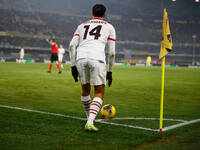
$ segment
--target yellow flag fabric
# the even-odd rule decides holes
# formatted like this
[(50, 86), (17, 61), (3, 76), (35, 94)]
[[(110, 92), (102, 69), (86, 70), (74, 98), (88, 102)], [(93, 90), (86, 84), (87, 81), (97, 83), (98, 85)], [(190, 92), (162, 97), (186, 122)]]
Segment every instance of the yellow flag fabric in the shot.
[(160, 59), (166, 55), (172, 50), (172, 39), (170, 30), (168, 16), (166, 10), (166, 8), (164, 8), (163, 17), (163, 24), (162, 35), (162, 39), (159, 58)]

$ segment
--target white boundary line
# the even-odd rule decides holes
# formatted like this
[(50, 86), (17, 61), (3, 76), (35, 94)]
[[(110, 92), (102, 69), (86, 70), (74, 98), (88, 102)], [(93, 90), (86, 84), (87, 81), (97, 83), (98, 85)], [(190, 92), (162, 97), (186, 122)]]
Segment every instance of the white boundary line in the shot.
[(86, 120), (88, 119), (84, 118), (73, 116), (66, 115), (55, 113), (40, 111), (36, 110), (28, 109), (17, 107), (12, 106), (0, 105), (0, 107), (5, 108), (13, 109), (18, 110), (26, 111), (30, 112), (34, 112), (42, 114), (46, 114), (54, 116), (58, 116), (62, 117), (75, 119), (80, 120)]
[(106, 122), (99, 119), (100, 120), (97, 120), (95, 121), (101, 123), (106, 124), (113, 125), (117, 126), (126, 127), (140, 129), (150, 131), (158, 132), (160, 130), (156, 129), (148, 128), (137, 126), (130, 125), (117, 123), (110, 122)]
[(165, 131), (173, 129), (187, 125), (194, 123), (200, 122), (200, 119), (195, 119), (197, 120), (185, 121), (185, 122), (173, 125), (163, 128), (163, 131)]
[[(80, 120), (86, 120), (88, 119), (84, 118), (73, 116), (66, 115), (55, 113), (40, 111), (36, 110), (28, 109), (17, 107), (4, 105), (0, 105), (1, 108), (5, 108), (19, 110), (31, 112), (34, 112), (42, 114), (46, 114), (54, 116), (58, 116), (62, 117), (75, 119)], [(115, 126), (117, 126), (126, 127), (140, 129), (150, 131), (159, 132), (159, 129), (146, 128), (138, 126), (129, 125), (125, 124), (122, 124), (110, 122), (106, 122), (102, 119), (99, 119), (95, 121), (99, 123), (114, 125)], [(174, 125), (173, 125), (163, 128), (163, 131), (165, 131), (173, 129), (190, 124), (198, 122), (200, 122), (200, 119), (193, 120), (189, 121), (174, 119), (165, 119), (163, 120), (177, 121), (181, 122), (181, 123)], [(130, 119), (139, 120), (159, 120), (159, 118), (140, 118), (130, 117), (127, 117), (123, 118), (113, 118), (113, 120), (126, 120)]]

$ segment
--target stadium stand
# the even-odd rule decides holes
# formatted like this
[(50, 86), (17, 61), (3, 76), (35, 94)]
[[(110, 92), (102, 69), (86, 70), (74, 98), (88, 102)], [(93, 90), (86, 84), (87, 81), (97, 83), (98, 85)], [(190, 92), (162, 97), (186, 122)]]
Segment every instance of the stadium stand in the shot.
[[(191, 9), (185, 11), (177, 14), (177, 11), (183, 9), (180, 5), (171, 5), (171, 1), (165, 4), (160, 3), (156, 5), (148, 3), (148, 5), (146, 5), (140, 1), (137, 6), (144, 6), (142, 7), (138, 7), (134, 6), (130, 8), (127, 3), (111, 0), (112, 6), (112, 14), (105, 19), (109, 21), (115, 26), (117, 33), (117, 56), (116, 60), (119, 62), (125, 58), (124, 51), (128, 50), (132, 51), (132, 57), (139, 59), (146, 59), (146, 56), (150, 55), (157, 60), (160, 47), (160, 43), (162, 36), (162, 18), (161, 5), (169, 6), (169, 17), (174, 47), (169, 59), (173, 59), (177, 60), (176, 63), (191, 63), (194, 48), (195, 50), (195, 54), (199, 62), (200, 60), (200, 36), (200, 30), (199, 26), (200, 24), (198, 14), (199, 16), (198, 8), (192, 2)], [(37, 58), (37, 55), (33, 54), (34, 50), (38, 53), (42, 53), (47, 52), (38, 60), (48, 58), (49, 46), (45, 42), (45, 38), (50, 37), (56, 37), (57, 41), (67, 47), (75, 29), (76, 29), (77, 25), (91, 18), (87, 10), (82, 10), (79, 4), (76, 9), (71, 6), (76, 6), (76, 2), (70, 1), (59, 0), (59, 3), (52, 0), (35, 1), (33, 0), (17, 0), (19, 1), (10, 0), (0, 2), (0, 18), (1, 22), (0, 27), (0, 48), (1, 54), (8, 58), (9, 52), (16, 51), (21, 46), (25, 47), (25, 49), (28, 49), (28, 53), (33, 53), (32, 58)], [(128, 8), (125, 10), (120, 8), (116, 10), (115, 6), (120, 5), (120, 4)], [(138, 51), (147, 53), (145, 55), (136, 55)], [(198, 38), (191, 38), (196, 34)], [(159, 4), (159, 9), (154, 9), (158, 6)], [(111, 5), (107, 2), (109, 7)], [(130, 11), (132, 15), (130, 17)]]

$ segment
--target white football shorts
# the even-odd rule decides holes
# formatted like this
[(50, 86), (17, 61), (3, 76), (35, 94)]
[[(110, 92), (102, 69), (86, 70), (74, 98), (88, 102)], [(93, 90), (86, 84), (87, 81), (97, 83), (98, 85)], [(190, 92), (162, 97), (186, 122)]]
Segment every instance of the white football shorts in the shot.
[(104, 62), (96, 60), (90, 59), (79, 59), (77, 63), (77, 67), (79, 74), (80, 80), (82, 85), (89, 83), (91, 84), (89, 85), (106, 85), (106, 64)]
[(62, 62), (63, 58), (63, 55), (58, 55), (58, 61), (61, 62)]

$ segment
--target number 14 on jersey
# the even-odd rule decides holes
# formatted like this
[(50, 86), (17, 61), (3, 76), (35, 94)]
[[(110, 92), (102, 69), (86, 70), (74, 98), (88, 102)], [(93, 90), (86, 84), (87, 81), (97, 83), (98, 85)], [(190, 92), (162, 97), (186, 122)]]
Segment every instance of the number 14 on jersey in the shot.
[[(94, 39), (97, 40), (99, 40), (97, 39), (101, 36), (100, 32), (102, 27), (102, 25), (99, 25), (94, 28), (89, 32), (89, 36), (94, 36)], [(90, 26), (91, 25), (85, 25), (84, 28), (85, 28), (85, 32), (83, 38), (84, 40), (87, 39), (88, 33)]]

